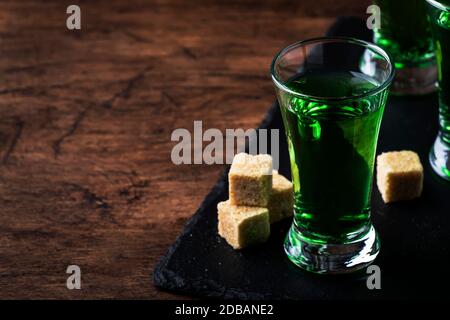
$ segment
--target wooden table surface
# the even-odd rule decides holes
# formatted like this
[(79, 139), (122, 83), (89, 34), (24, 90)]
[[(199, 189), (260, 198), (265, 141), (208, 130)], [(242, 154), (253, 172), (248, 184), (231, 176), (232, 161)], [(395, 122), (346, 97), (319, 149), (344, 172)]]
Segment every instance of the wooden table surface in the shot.
[[(150, 299), (183, 298), (155, 289), (151, 279), (153, 268), (218, 178), (223, 165), (174, 165), (171, 161), (171, 132), (177, 128), (193, 129), (193, 120), (203, 120), (203, 128), (251, 128), (257, 126), (274, 100), (274, 92), (268, 70), (272, 58), (279, 49), (297, 40), (322, 35), (338, 15), (366, 15), (367, 1), (353, 0), (189, 1), (179, 0), (151, 1), (129, 0), (77, 1), (82, 13), (82, 30), (70, 32), (66, 27), (66, 8), (72, 1), (1, 0), (0, 8), (0, 298), (127, 298)], [(82, 290), (67, 290), (66, 285), (66, 267), (73, 264), (80, 266), (82, 274)]]

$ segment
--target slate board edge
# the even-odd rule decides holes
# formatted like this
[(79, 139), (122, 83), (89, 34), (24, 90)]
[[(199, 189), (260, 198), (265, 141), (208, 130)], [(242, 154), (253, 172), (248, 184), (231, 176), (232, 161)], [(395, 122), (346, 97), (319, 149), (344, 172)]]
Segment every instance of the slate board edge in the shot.
[[(247, 292), (243, 293), (241, 289), (225, 288), (210, 280), (200, 279), (203, 285), (206, 281), (208, 285), (197, 286), (193, 284), (198, 280), (194, 279), (187, 280), (178, 275), (176, 271), (170, 270), (167, 266), (172, 256), (175, 252), (182, 241), (189, 236), (189, 232), (202, 216), (204, 209), (212, 203), (216, 201), (223, 189), (226, 181), (229, 169), (229, 164), (221, 175), (217, 182), (202, 202), (197, 210), (184, 226), (183, 230), (166, 252), (154, 269), (153, 276), (153, 282), (156, 287), (169, 291), (197, 296), (213, 298), (222, 298), (226, 299), (247, 298), (250, 296), (256, 299), (273, 299), (290, 298), (286, 296), (275, 296), (270, 293), (264, 294)], [(258, 129), (266, 129), (270, 126), (278, 107), (278, 103), (276, 101), (266, 114)]]

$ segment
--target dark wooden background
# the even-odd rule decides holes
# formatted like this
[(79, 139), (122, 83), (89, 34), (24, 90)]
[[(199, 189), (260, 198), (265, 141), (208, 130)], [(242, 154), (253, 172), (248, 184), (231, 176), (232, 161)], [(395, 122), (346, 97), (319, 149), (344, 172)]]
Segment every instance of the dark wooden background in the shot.
[[(279, 49), (297, 40), (322, 35), (337, 15), (364, 15), (369, 1), (353, 0), (189, 1), (181, 0), (141, 1), (137, 0), (69, 1), (0, 0), (0, 298), (173, 298), (178, 296), (156, 290), (151, 280), (152, 269), (220, 175), (223, 166), (191, 165), (175, 166), (170, 160), (171, 149), (176, 144), (169, 139), (175, 128), (193, 129), (193, 120), (202, 120), (204, 128), (249, 128), (256, 127), (275, 98), (268, 70), (272, 58)], [(77, 3), (82, 9), (82, 31), (70, 31), (65, 28), (66, 6)], [(65, 270), (70, 263), (80, 265), (82, 272), (82, 290), (67, 290)]]

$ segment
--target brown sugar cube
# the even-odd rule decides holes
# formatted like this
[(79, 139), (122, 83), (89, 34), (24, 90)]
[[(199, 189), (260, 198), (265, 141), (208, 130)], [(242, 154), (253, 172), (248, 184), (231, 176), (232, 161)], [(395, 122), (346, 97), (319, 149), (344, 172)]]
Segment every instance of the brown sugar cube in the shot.
[(264, 242), (268, 239), (270, 232), (269, 214), (267, 208), (242, 206), (233, 206), (228, 199), (227, 201), (218, 203), (218, 234), (222, 237), (235, 249), (241, 249), (253, 245)]
[(273, 170), (273, 181), (272, 192), (270, 198), (268, 207), (269, 211), (269, 216), (270, 224), (293, 215), (293, 185), (288, 179), (281, 175), (275, 170)]
[(251, 155), (244, 153), (239, 153), (234, 157), (229, 174), (229, 197), (232, 205), (252, 206), (267, 207), (272, 187), (272, 157), (266, 154), (256, 155)]
[(377, 157), (377, 185), (384, 202), (387, 203), (402, 200), (409, 200), (420, 196), (423, 186), (423, 168), (418, 155), (412, 151), (395, 151), (391, 152), (383, 153)]

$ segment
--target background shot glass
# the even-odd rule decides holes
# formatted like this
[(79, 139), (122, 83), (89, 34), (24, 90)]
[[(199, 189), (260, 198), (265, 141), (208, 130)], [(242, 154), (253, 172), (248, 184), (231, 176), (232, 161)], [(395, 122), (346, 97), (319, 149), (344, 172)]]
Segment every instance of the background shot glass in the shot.
[(416, 94), (424, 94), (436, 91), (436, 85), (437, 74), (434, 56), (434, 51), (429, 24), (427, 20), (426, 11), (426, 2), (423, 0), (374, 0), (374, 4), (378, 5), (381, 10), (381, 27), (374, 32), (374, 42), (386, 50), (392, 57), (394, 61), (396, 70), (396, 77), (391, 89), (392, 93), (401, 95)]
[(287, 136), (294, 187), (294, 221), (285, 241), (285, 252), (293, 263), (307, 270), (318, 273), (345, 273), (359, 269), (371, 263), (379, 252), (379, 241), (370, 219), (370, 201), (375, 153), (380, 125), (388, 93), (388, 88), (394, 76), (394, 69), (389, 57), (381, 48), (363, 41), (347, 38), (319, 38), (296, 43), (282, 50), (273, 60), (271, 70)]
[(436, 57), (438, 69), (439, 105), (439, 116), (440, 130), (430, 153), (430, 162), (435, 172), (440, 176), (450, 181), (450, 0), (433, 1), (428, 0), (428, 13), (432, 28), (433, 37), (435, 42), (436, 53)]

